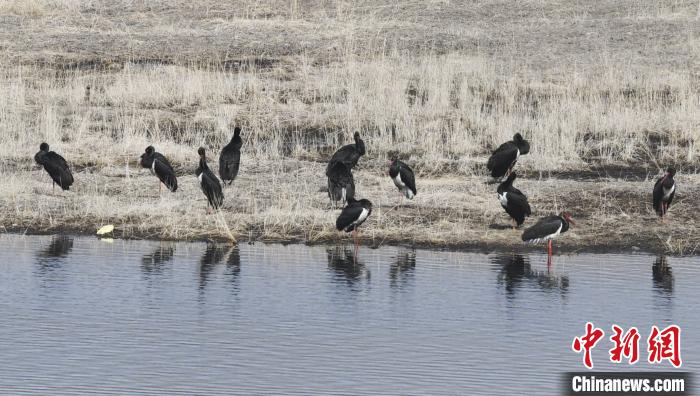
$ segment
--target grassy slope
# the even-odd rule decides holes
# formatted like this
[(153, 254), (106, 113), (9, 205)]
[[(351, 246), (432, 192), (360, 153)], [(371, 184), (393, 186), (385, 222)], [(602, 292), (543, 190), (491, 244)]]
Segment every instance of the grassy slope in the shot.
[[(332, 228), (334, 214), (325, 208), (321, 162), (356, 129), (364, 134), (370, 150), (358, 175), (361, 193), (383, 207), (366, 230), (378, 241), (448, 244), (518, 244), (517, 237), (487, 228), (494, 221), (506, 222), (491, 187), (483, 184), (483, 164), (490, 149), (520, 130), (532, 141), (533, 151), (519, 165), (529, 179), (521, 183), (541, 215), (567, 206), (584, 222), (568, 239), (571, 246), (618, 245), (622, 239), (605, 240), (605, 231), (631, 239), (639, 246), (689, 252), (698, 245), (692, 234), (654, 223), (647, 209), (651, 181), (534, 179), (542, 172), (584, 171), (593, 166), (621, 166), (652, 175), (669, 162), (681, 168), (679, 203), (671, 212), (693, 228), (698, 179), (694, 173), (700, 135), (696, 1), (511, 2), (496, 1), (360, 2), (321, 1), (215, 2), (121, 2), (61, 0), (8, 1), (0, 3), (0, 139), (2, 223), (7, 229), (88, 228), (114, 220), (125, 235), (177, 238), (214, 237), (226, 234), (219, 220), (205, 216), (193, 176), (196, 146), (205, 145), (217, 150), (229, 137), (232, 125), (243, 124), (246, 154), (240, 182), (228, 193), (226, 221), (236, 235), (314, 241), (336, 238)], [(66, 198), (45, 197), (48, 178), (31, 169), (31, 157), (43, 139), (67, 157), (78, 170), (76, 190)], [(156, 200), (154, 179), (136, 168), (135, 159), (150, 142), (169, 156), (183, 176), (181, 193)], [(419, 170), (419, 195), (413, 207), (388, 212), (396, 195), (380, 164), (396, 149)], [(303, 189), (287, 182), (290, 175)]]

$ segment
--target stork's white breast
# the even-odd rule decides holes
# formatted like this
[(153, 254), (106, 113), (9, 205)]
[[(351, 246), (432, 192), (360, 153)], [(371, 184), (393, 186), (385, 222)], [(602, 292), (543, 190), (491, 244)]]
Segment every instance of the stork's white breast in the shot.
[(506, 207), (508, 203), (507, 198), (507, 192), (503, 192), (502, 194), (498, 194), (499, 199), (502, 206), (505, 207)]
[(560, 224), (560, 225), (556, 232), (552, 234), (548, 235), (543, 239), (547, 240), (552, 239), (559, 235), (562, 229), (563, 225), (564, 224)]
[(354, 223), (357, 224), (359, 224), (365, 221), (369, 214), (369, 211), (365, 208), (364, 207), (358, 218)]
[(664, 200), (668, 200), (670, 196), (675, 190), (675, 183), (670, 187), (672, 188), (668, 188), (668, 189), (664, 187), (663, 190), (663, 198)]
[(402, 181), (400, 173), (398, 173), (396, 177), (392, 179), (397, 187), (402, 189), (405, 187), (405, 183)]

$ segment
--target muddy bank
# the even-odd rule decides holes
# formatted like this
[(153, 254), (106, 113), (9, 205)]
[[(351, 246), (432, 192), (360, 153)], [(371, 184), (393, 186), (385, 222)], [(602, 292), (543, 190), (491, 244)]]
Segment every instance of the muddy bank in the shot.
[[(13, 171), (4, 175), (0, 189), (0, 223), (4, 232), (23, 233), (53, 233), (62, 232), (92, 234), (103, 224), (115, 224), (114, 237), (177, 240), (229, 240), (232, 236), (241, 243), (258, 242), (304, 243), (309, 244), (352, 242), (350, 236), (336, 231), (334, 226), (339, 210), (331, 209), (324, 188), (324, 164), (303, 161), (285, 160), (283, 166), (272, 162), (257, 162), (249, 161), (232, 187), (226, 188), (224, 209), (217, 215), (206, 215), (206, 202), (192, 173), (179, 174), (179, 190), (175, 193), (159, 193), (157, 180), (145, 170), (106, 166), (80, 169), (75, 173), (76, 183), (69, 192), (52, 191), (48, 177), (37, 169)], [(531, 225), (541, 216), (566, 210), (573, 213), (577, 226), (556, 240), (556, 252), (595, 251), (642, 251), (677, 254), (695, 254), (700, 246), (700, 213), (695, 206), (700, 194), (700, 177), (693, 175), (677, 175), (678, 191), (667, 222), (660, 222), (651, 209), (652, 180), (599, 179), (519, 178), (514, 184), (528, 195), (533, 209), (533, 216), (527, 219), (524, 228)], [(488, 251), (510, 250), (517, 251), (544, 249), (540, 246), (524, 246), (520, 238), (523, 231), (506, 228), (510, 221), (496, 198), (496, 185), (486, 183), (484, 177), (464, 176), (417, 177), (418, 196), (403, 206), (397, 206), (399, 195), (388, 176), (382, 175), (377, 164), (369, 164), (356, 172), (357, 195), (374, 203), (373, 213), (362, 229), (363, 244), (375, 247), (388, 244), (435, 248)]]

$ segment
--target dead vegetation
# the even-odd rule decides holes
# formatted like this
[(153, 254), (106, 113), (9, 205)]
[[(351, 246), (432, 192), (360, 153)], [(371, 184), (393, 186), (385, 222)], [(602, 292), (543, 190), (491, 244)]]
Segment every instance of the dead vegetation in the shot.
[[(3, 172), (3, 189), (0, 219), (6, 231), (23, 232), (75, 231), (92, 233), (103, 224), (116, 224), (116, 236), (137, 238), (289, 241), (312, 243), (330, 242), (349, 237), (335, 231), (333, 226), (338, 210), (331, 210), (323, 185), (324, 164), (289, 159), (278, 162), (256, 162), (249, 156), (244, 156), (241, 174), (233, 186), (225, 190), (226, 200), (222, 211), (215, 215), (206, 215), (206, 202), (198, 187), (193, 171), (195, 164), (181, 170), (178, 192), (159, 195), (157, 179), (144, 169), (134, 168), (132, 164), (115, 164), (100, 168), (85, 168), (76, 174), (76, 183), (68, 193), (51, 192), (50, 178), (41, 171), (26, 164), (10, 172)], [(538, 217), (566, 209), (574, 213), (578, 225), (557, 242), (565, 250), (592, 249), (636, 249), (688, 254), (695, 253), (700, 245), (699, 214), (692, 208), (698, 197), (700, 178), (694, 175), (678, 176), (679, 193), (667, 223), (661, 223), (651, 209), (651, 180), (625, 179), (576, 180), (551, 178), (518, 180), (518, 187), (529, 194), (534, 216), (525, 222), (527, 227)], [(414, 200), (397, 207), (400, 197), (381, 164), (369, 161), (356, 174), (360, 196), (372, 198), (375, 210), (361, 232), (365, 242), (374, 246), (385, 244), (404, 244), (441, 247), (493, 249), (505, 247), (521, 248), (520, 230), (503, 229), (510, 221), (496, 198), (495, 185), (486, 184), (480, 176), (418, 178), (419, 193)]]
[[(229, 236), (246, 239), (322, 241), (338, 237), (332, 230), (334, 214), (326, 209), (321, 161), (359, 129), (368, 145), (368, 155), (361, 161), (359, 193), (380, 207), (366, 233), (377, 243), (416, 243), (441, 245), (518, 244), (518, 238), (488, 226), (503, 215), (494, 197), (495, 186), (483, 185), (484, 163), (490, 150), (519, 131), (532, 143), (532, 152), (520, 161), (523, 188), (543, 214), (566, 206), (587, 224), (562, 241), (576, 247), (639, 245), (678, 252), (695, 251), (693, 232), (655, 223), (646, 206), (651, 174), (672, 163), (688, 178), (671, 213), (687, 227), (694, 227), (695, 164), (700, 153), (700, 88), (696, 2), (672, 0), (651, 3), (606, 0), (594, 3), (561, 1), (505, 3), (495, 0), (422, 2), (286, 0), (223, 2), (69, 0), (4, 1), (0, 3), (0, 196), (4, 229), (38, 231), (56, 229), (90, 230), (103, 222), (115, 222), (124, 236), (182, 239)], [(194, 203), (201, 198), (192, 175), (200, 144), (217, 151), (229, 139), (234, 124), (243, 126), (245, 160), (240, 179), (227, 194), (225, 214), (216, 222)], [(78, 170), (76, 192), (51, 197), (30, 161), (41, 141), (47, 141)], [(168, 156), (184, 179), (182, 192), (161, 197), (154, 196), (156, 181), (136, 168), (136, 159), (149, 143)], [(395, 195), (382, 164), (390, 152), (397, 152), (414, 166), (419, 178), (419, 197), (410, 206), (390, 211)]]

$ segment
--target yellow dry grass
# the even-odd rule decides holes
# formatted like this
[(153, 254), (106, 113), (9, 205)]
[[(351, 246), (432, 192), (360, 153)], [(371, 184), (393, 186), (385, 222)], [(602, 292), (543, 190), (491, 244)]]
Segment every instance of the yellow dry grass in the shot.
[[(544, 178), (552, 172), (578, 172), (602, 166), (620, 167), (651, 175), (671, 163), (683, 174), (693, 173), (700, 148), (700, 83), (697, 72), (700, 49), (696, 27), (697, 3), (680, 0), (652, 2), (627, 1), (573, 2), (560, 0), (507, 3), (499, 0), (459, 1), (250, 1), (228, 2), (58, 0), (0, 1), (0, 196), (5, 229), (91, 229), (112, 221), (124, 235), (173, 238), (234, 237), (317, 242), (337, 237), (332, 228), (335, 214), (326, 208), (322, 162), (358, 129), (369, 146), (358, 172), (359, 195), (370, 198), (379, 207), (366, 231), (377, 241), (447, 244), (518, 243), (517, 237), (487, 228), (501, 213), (491, 187), (483, 184), (485, 161), (491, 149), (520, 131), (531, 142), (532, 150), (518, 165), (529, 179), (521, 182), (542, 213), (573, 205), (598, 228), (571, 237), (580, 246), (612, 244), (599, 229), (602, 225), (613, 234), (672, 250), (689, 251), (695, 242), (663, 227), (638, 235), (622, 228), (620, 220), (631, 219), (636, 230), (647, 229), (649, 180), (586, 182)], [(227, 209), (221, 217), (206, 216), (194, 176), (197, 146), (209, 146), (214, 169), (218, 150), (230, 137), (233, 125), (243, 125), (244, 161), (240, 179), (226, 195)], [(43, 140), (66, 157), (77, 171), (75, 192), (47, 197), (48, 179), (32, 168), (31, 158)], [(389, 212), (395, 195), (382, 163), (396, 150), (414, 167), (419, 175), (419, 195), (413, 207)], [(149, 143), (168, 156), (182, 177), (181, 192), (154, 196), (155, 180), (137, 167), (136, 159)], [(695, 179), (692, 175), (682, 190), (691, 220)], [(635, 210), (618, 210), (614, 203), (621, 199), (623, 209), (636, 202)]]

